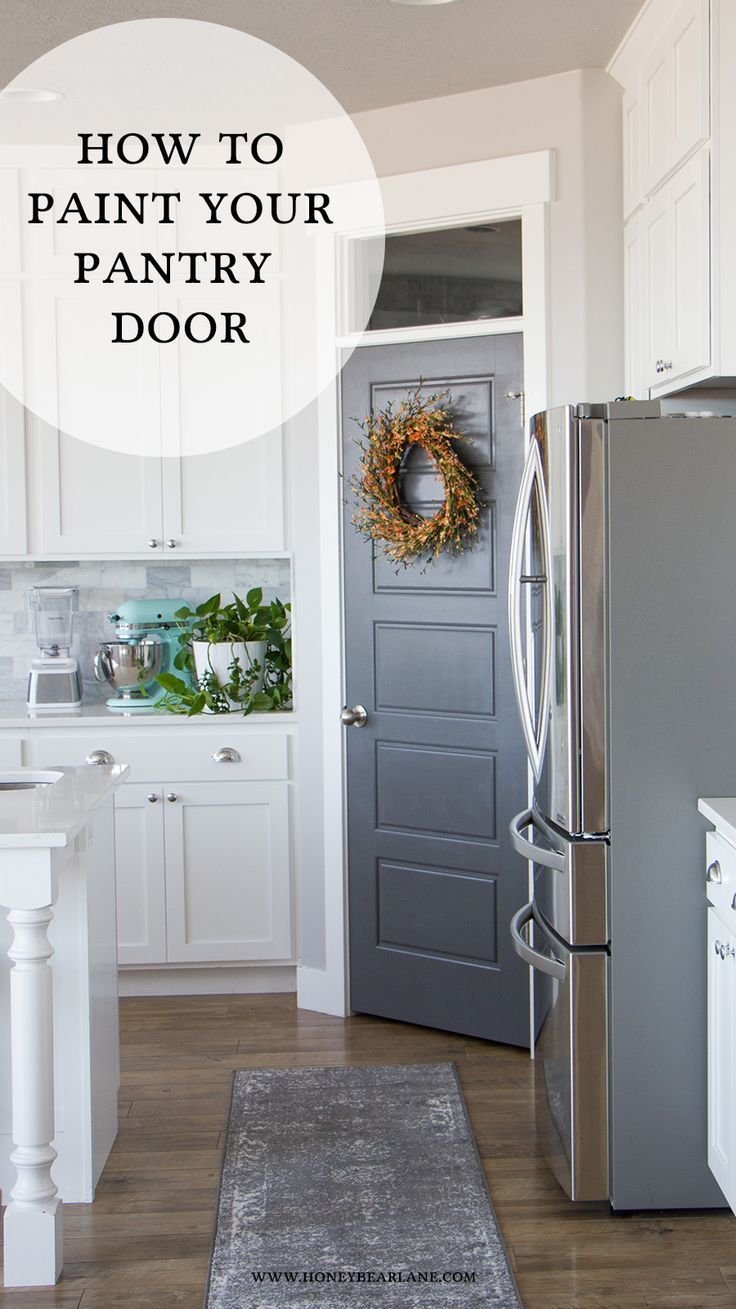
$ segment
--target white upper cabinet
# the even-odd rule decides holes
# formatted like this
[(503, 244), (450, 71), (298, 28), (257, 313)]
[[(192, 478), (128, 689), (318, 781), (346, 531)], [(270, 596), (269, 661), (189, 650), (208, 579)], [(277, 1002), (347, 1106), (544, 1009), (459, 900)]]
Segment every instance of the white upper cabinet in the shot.
[(644, 193), (650, 195), (689, 154), (708, 139), (710, 131), (709, 28), (709, 0), (685, 0), (676, 9), (669, 22), (644, 59), (641, 71), (641, 180)]
[(269, 550), (280, 551), (284, 548), (282, 443), (277, 435), (272, 434), (211, 454), (163, 459), (163, 543), (166, 554), (175, 549), (187, 554), (255, 552)]
[(642, 194), (641, 171), (641, 96), (640, 79), (637, 75), (632, 85), (624, 93), (622, 108), (623, 108), (623, 209), (624, 219), (628, 218), (640, 204)]
[(46, 558), (62, 555), (74, 558), (110, 554), (131, 555), (162, 552), (161, 487), (162, 471), (160, 458), (133, 457), (87, 444), (41, 424), (36, 424), (33, 445), (35, 475), (31, 483), (34, 514), (34, 553)]
[(624, 226), (624, 293), (626, 310), (625, 333), (625, 361), (626, 375), (625, 388), (628, 395), (641, 396), (644, 387), (642, 361), (642, 264), (641, 241), (641, 215), (635, 213)]
[[(643, 303), (643, 386), (653, 389), (707, 366), (710, 361), (710, 250), (709, 227), (709, 149), (705, 148), (678, 171), (644, 208), (640, 217), (643, 234), (642, 264), (645, 271)], [(637, 332), (636, 319), (639, 314), (638, 295), (631, 275), (627, 281), (629, 339)]]
[[(0, 555), (13, 556), (24, 555), (27, 550), (26, 492), (26, 465), (23, 405), (4, 387), (0, 386)], [(20, 343), (22, 339), (22, 315), (20, 289), (12, 282), (0, 283), (0, 348), (6, 360), (14, 360), (17, 368), (22, 368), (22, 356)]]
[[(23, 555), (27, 548), (26, 513), (26, 481), (23, 407), (11, 392), (0, 386), (0, 555)], [(9, 169), (0, 169), (0, 191), (4, 194), (0, 212), (13, 216), (7, 227), (0, 228), (0, 350), (4, 363), (4, 376), (14, 380), (19, 391), (23, 365), (22, 345), (23, 335), (22, 303), (20, 273), (20, 240), (18, 216), (18, 193), (17, 172)]]
[[(724, 295), (724, 276), (731, 250), (721, 240), (720, 218), (711, 198), (722, 194), (733, 150), (721, 129), (733, 113), (725, 101), (733, 95), (723, 76), (723, 41), (730, 43), (729, 67), (736, 56), (736, 24), (731, 16), (734, 0), (685, 0), (673, 8), (671, 0), (649, 0), (615, 58), (610, 71), (623, 84), (623, 178), (625, 323), (628, 392), (634, 396), (661, 395), (733, 370), (726, 360), (736, 355), (736, 339), (729, 345), (724, 327), (733, 295)], [(715, 60), (711, 70), (711, 35)]]
[[(73, 289), (74, 255), (80, 239), (78, 224), (43, 226), (28, 269), (24, 269), (20, 217), (20, 194), (32, 189), (70, 190), (69, 170), (43, 171), (0, 166), (1, 213), (11, 218), (0, 232), (0, 351), (19, 376), (31, 369), (46, 388), (44, 410), (54, 421), (40, 422), (0, 387), (0, 557), (147, 557), (175, 552), (185, 556), (281, 552), (285, 546), (282, 432), (278, 432), (217, 451), (216, 420), (206, 398), (216, 393), (218, 377), (206, 346), (179, 341), (132, 358), (128, 384), (139, 398), (135, 422), (137, 443), (146, 454), (128, 455), (118, 452), (128, 433), (117, 431), (110, 441), (113, 449), (80, 441), (71, 435), (71, 353), (85, 352), (83, 306), (98, 293), (94, 286)], [(135, 286), (135, 307), (143, 316), (164, 309), (197, 310), (201, 288), (186, 285), (181, 274), (172, 286)], [(111, 432), (117, 420), (114, 396), (120, 380), (95, 367), (88, 380)], [(120, 229), (113, 223), (95, 228), (94, 247), (102, 257), (112, 259), (121, 244)], [(252, 380), (244, 376), (230, 408), (238, 416), (253, 413), (258, 400)], [(224, 190), (228, 176), (198, 171), (195, 177), (176, 176), (177, 188), (206, 186)], [(172, 247), (202, 248), (207, 232), (179, 229), (163, 232)], [(134, 254), (146, 245), (145, 233), (134, 224), (125, 227), (125, 250)], [(106, 189), (130, 188), (129, 172), (114, 168), (105, 172)], [(154, 171), (137, 170), (135, 183), (144, 191), (167, 179)], [(99, 180), (80, 181), (74, 173), (75, 186), (91, 209)], [(203, 430), (214, 453), (188, 455), (188, 449), (201, 450)], [(275, 341), (279, 339), (279, 322), (271, 324)], [(229, 376), (239, 378), (235, 356)]]

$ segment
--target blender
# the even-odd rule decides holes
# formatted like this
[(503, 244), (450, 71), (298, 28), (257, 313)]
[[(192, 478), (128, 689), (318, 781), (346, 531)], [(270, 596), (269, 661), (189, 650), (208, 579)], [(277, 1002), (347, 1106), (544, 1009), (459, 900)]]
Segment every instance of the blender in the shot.
[(41, 656), (32, 660), (28, 685), (27, 701), (29, 708), (60, 711), (77, 709), (82, 703), (78, 662), (70, 653), (72, 641), (73, 611), (77, 594), (77, 587), (34, 587), (28, 595), (34, 623), (35, 637)]

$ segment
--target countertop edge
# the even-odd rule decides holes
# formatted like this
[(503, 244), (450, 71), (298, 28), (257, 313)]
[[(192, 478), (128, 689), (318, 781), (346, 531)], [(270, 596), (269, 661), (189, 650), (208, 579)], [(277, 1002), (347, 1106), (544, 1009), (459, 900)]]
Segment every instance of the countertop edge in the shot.
[(719, 832), (727, 837), (732, 843), (736, 844), (736, 797), (700, 797), (697, 805), (699, 812), (712, 823)]

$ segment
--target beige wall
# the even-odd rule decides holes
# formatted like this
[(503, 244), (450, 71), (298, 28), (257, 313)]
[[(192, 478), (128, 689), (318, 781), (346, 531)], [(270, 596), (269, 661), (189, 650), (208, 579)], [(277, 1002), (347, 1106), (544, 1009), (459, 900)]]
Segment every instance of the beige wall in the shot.
[(607, 399), (621, 392), (623, 385), (623, 337), (620, 86), (603, 70), (578, 70), (540, 79), (362, 113), (354, 118), (381, 176), (547, 149), (556, 151), (556, 196), (549, 214), (550, 325), (550, 403)]

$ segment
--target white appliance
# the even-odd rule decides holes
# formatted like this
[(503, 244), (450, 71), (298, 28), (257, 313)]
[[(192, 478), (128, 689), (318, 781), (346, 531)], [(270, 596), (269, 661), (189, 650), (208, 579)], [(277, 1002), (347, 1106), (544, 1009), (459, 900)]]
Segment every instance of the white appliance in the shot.
[(34, 587), (30, 593), (29, 600), (34, 622), (35, 638), (41, 655), (32, 661), (29, 677), (27, 699), (29, 708), (41, 710), (72, 710), (81, 706), (81, 687), (77, 660), (70, 654), (73, 629), (73, 613), (76, 603), (77, 587)]

